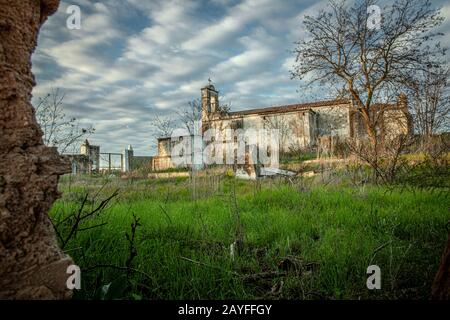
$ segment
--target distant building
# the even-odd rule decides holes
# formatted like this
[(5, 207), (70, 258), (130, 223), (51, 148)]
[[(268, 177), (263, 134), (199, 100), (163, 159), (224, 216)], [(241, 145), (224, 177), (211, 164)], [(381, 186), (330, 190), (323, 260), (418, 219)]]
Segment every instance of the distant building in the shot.
[(172, 164), (171, 158), (171, 154), (172, 146), (171, 137), (159, 137), (157, 143), (157, 149), (158, 155), (153, 157), (152, 168), (154, 171), (163, 170), (176, 167)]
[(80, 145), (80, 154), (67, 155), (71, 162), (72, 174), (82, 174), (86, 173), (99, 172), (100, 166), (100, 146), (91, 145), (87, 139)]
[[(219, 102), (219, 93), (213, 85), (210, 83), (201, 89), (201, 98), (202, 110), (201, 119), (203, 132), (211, 128), (225, 132), (226, 129), (277, 129), (280, 133), (280, 151), (284, 152), (315, 149), (322, 143), (333, 139), (360, 138), (366, 137), (366, 130), (360, 114), (350, 99), (341, 99), (268, 107), (232, 112), (226, 112), (221, 110)], [(391, 134), (407, 134), (411, 132), (411, 125), (406, 96), (402, 94), (396, 104), (377, 104), (372, 107), (380, 118), (378, 130), (382, 132), (381, 137)], [(158, 156), (154, 157), (153, 164), (153, 170), (161, 170), (173, 167), (170, 155), (172, 146), (170, 137), (158, 138)]]
[[(111, 153), (107, 152), (103, 153), (100, 152), (100, 146), (92, 145), (87, 139), (80, 145), (80, 154), (74, 154), (64, 155), (71, 161), (72, 174), (81, 174), (102, 173), (116, 171), (128, 172), (139, 169), (146, 169), (151, 170), (153, 159), (151, 156), (141, 156), (135, 155), (132, 146), (130, 145), (121, 153)], [(103, 167), (100, 162), (101, 160), (103, 164)]]

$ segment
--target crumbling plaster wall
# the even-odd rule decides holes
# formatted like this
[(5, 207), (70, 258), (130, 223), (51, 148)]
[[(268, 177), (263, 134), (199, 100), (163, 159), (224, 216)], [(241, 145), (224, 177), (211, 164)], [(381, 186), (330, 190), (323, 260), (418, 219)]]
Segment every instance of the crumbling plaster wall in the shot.
[(157, 145), (158, 151), (158, 156), (170, 156), (171, 154), (171, 138), (166, 138), (168, 139), (162, 139), (158, 140), (158, 147)]
[(225, 139), (226, 135), (226, 129), (233, 128), (235, 129), (237, 122), (241, 122), (241, 126), (244, 130), (251, 129), (257, 130), (260, 129), (279, 129), (280, 146), (284, 152), (295, 151), (314, 146), (317, 133), (316, 130), (317, 127), (316, 122), (317, 115), (311, 110), (298, 110), (300, 111), (259, 114), (252, 114), (239, 117), (221, 118), (219, 117), (209, 123), (208, 127), (214, 128), (220, 132)]
[(299, 111), (284, 113), (275, 113), (271, 115), (265, 116), (265, 129), (274, 129), (278, 130), (281, 145), (280, 146), (281, 151), (285, 152), (296, 151), (303, 149), (311, 145), (311, 141), (309, 117), (310, 110), (302, 110), (304, 111)]
[(339, 105), (341, 106), (324, 107), (320, 107), (314, 108), (314, 112), (316, 113), (317, 117), (317, 135), (320, 136), (328, 135), (345, 137), (349, 135), (349, 110), (347, 105)]
[(70, 163), (59, 156), (56, 150), (43, 145), (42, 132), (37, 124), (33, 108), (30, 103), (32, 87), (36, 84), (31, 71), (30, 59), (37, 42), (38, 31), (46, 18), (58, 9), (59, 0), (0, 0), (0, 165), (0, 299), (61, 299), (71, 297), (71, 292), (66, 288), (67, 268), (73, 261), (58, 248), (54, 231), (47, 215), (48, 210), (58, 196), (57, 188), (58, 176), (70, 171)]

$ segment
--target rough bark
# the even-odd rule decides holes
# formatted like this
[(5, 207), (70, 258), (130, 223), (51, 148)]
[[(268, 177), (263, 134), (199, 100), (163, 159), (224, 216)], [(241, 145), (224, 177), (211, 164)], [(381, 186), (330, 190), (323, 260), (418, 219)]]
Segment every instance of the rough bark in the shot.
[(432, 289), (432, 298), (438, 300), (450, 300), (450, 233), (449, 235), (446, 248), (443, 253), (440, 266), (436, 275)]
[(58, 7), (60, 0), (0, 0), (0, 299), (61, 299), (70, 297), (71, 293), (66, 287), (67, 276), (66, 271), (68, 265), (72, 264), (72, 260), (59, 249), (47, 212), (52, 204), (58, 196), (57, 188), (58, 176), (69, 171), (69, 163), (59, 156), (56, 150), (43, 145), (41, 130), (36, 121), (33, 107), (30, 102), (32, 89), (35, 83), (31, 70), (31, 55), (35, 48), (39, 29), (48, 16), (54, 13)]

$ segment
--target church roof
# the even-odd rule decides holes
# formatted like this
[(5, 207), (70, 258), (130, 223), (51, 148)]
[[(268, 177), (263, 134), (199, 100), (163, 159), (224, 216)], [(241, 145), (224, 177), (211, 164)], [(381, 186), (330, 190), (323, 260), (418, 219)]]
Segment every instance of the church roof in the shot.
[(247, 110), (232, 112), (228, 113), (231, 115), (246, 115), (257, 114), (276, 113), (293, 112), (291, 111), (307, 110), (318, 107), (334, 106), (337, 105), (350, 103), (348, 99), (336, 99), (334, 100), (330, 100), (313, 102), (297, 104), (286, 105), (266, 107), (262, 108), (251, 109)]

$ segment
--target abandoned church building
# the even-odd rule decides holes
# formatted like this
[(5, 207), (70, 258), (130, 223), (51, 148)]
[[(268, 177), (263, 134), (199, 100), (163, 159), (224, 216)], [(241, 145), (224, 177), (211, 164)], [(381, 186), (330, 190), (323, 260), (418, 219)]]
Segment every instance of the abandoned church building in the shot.
[[(333, 149), (333, 143), (348, 138), (360, 139), (366, 136), (366, 130), (360, 114), (350, 99), (341, 99), (298, 104), (285, 105), (231, 112), (223, 110), (219, 104), (219, 91), (210, 83), (201, 89), (201, 105), (202, 109), (201, 120), (202, 133), (211, 128), (222, 131), (228, 129), (278, 129), (279, 135), (279, 151), (284, 152), (307, 150), (323, 151), (328, 152)], [(379, 117), (380, 138), (389, 135), (408, 134), (412, 131), (406, 96), (402, 94), (394, 104), (380, 104), (373, 106)], [(162, 170), (175, 167), (171, 157), (171, 150), (174, 144), (171, 137), (163, 137), (158, 139), (158, 155), (153, 157), (152, 170)]]
[[(233, 130), (242, 129), (276, 129), (278, 133), (278, 150), (282, 153), (309, 151), (316, 151), (317, 155), (333, 156), (335, 147), (339, 142), (349, 138), (361, 139), (367, 136), (366, 130), (360, 113), (350, 99), (340, 99), (269, 107), (237, 111), (224, 110), (219, 103), (219, 91), (210, 83), (201, 89), (201, 134), (210, 129), (225, 133), (228, 128)], [(173, 137), (159, 137), (157, 143), (157, 156), (136, 156), (131, 145), (121, 153), (102, 153), (99, 146), (91, 145), (87, 139), (81, 146), (79, 154), (69, 155), (72, 165), (72, 173), (83, 173), (121, 171), (125, 172), (144, 167), (154, 171), (159, 171), (177, 167), (171, 156), (173, 147), (178, 140)], [(378, 135), (382, 139), (388, 135), (411, 134), (411, 123), (406, 96), (401, 94), (396, 103), (374, 105), (379, 120)], [(237, 149), (237, 143), (233, 143), (231, 147)], [(249, 159), (245, 159), (246, 165)]]

